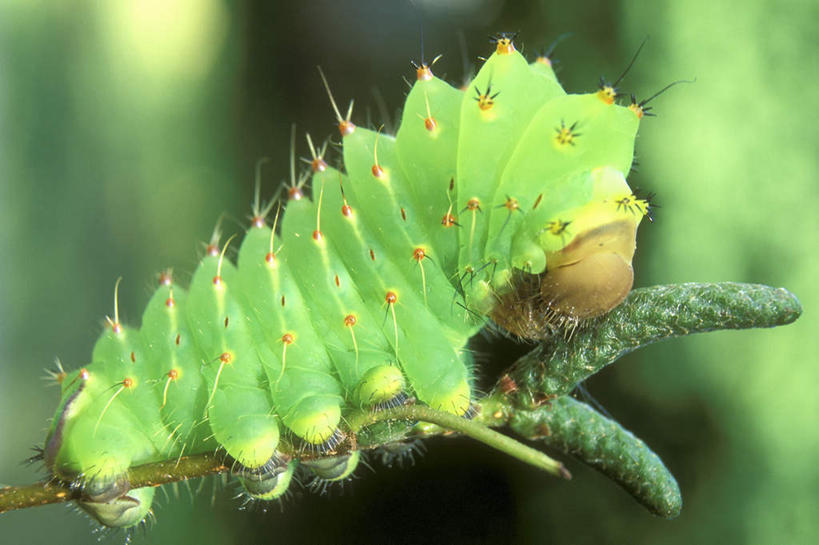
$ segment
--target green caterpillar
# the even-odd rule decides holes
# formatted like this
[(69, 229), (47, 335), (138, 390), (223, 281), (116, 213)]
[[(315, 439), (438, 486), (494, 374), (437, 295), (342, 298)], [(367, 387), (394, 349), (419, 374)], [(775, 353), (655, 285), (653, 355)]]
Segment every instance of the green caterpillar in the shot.
[[(360, 457), (355, 435), (345, 427), (345, 415), (355, 410), (377, 410), (412, 398), (438, 410), (468, 417), (473, 397), (471, 363), (466, 343), (491, 319), (515, 335), (533, 339), (606, 312), (620, 303), (632, 287), (636, 228), (652, 207), (649, 200), (637, 197), (626, 183), (644, 103), (621, 107), (611, 84), (589, 94), (565, 94), (545, 56), (528, 64), (508, 35), (500, 35), (494, 52), (464, 91), (436, 78), (427, 64), (419, 66), (396, 136), (357, 127), (333, 103), (343, 144), (343, 171), (331, 167), (311, 142), (310, 172), (290, 185), (285, 211), (268, 219), (270, 209), (257, 206), (234, 265), (226, 256), (227, 246), (210, 245), (186, 291), (164, 273), (137, 330), (120, 324), (118, 310), (95, 346), (89, 365), (59, 377), (63, 394), (44, 446), (45, 463), (54, 476), (81, 485), (86, 498), (79, 504), (105, 526), (132, 527), (149, 513), (155, 488), (129, 489), (127, 469), (149, 462), (222, 449), (235, 462), (234, 470), (248, 495), (265, 501), (280, 497), (286, 490), (299, 463), (298, 451), (321, 454), (301, 463), (326, 482), (344, 479), (354, 471)], [(313, 200), (302, 192), (309, 177)]]

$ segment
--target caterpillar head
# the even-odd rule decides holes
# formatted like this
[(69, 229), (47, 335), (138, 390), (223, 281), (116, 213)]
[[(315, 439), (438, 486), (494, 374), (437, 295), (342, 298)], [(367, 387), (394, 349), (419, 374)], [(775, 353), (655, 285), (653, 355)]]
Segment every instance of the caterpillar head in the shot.
[(563, 326), (572, 326), (584, 320), (597, 317), (610, 311), (622, 302), (631, 289), (633, 282), (632, 258), (635, 248), (636, 227), (628, 222), (618, 221), (600, 227), (576, 237), (567, 247), (551, 256), (552, 266), (544, 273), (537, 275), (519, 274), (515, 280), (516, 288), (503, 296), (492, 314), (493, 320), (510, 332), (523, 338), (538, 339), (547, 337)]
[(546, 265), (544, 272), (532, 274), (520, 270), (511, 281), (514, 288), (499, 295), (499, 302), (492, 312), (492, 319), (508, 331), (523, 338), (536, 339), (547, 337), (565, 326), (573, 327), (582, 321), (603, 315), (619, 305), (630, 291), (633, 283), (632, 259), (636, 248), (636, 230), (643, 216), (649, 216), (651, 206), (650, 199), (637, 197), (625, 184), (625, 179), (619, 171), (607, 167), (593, 170), (589, 177), (597, 198), (573, 210), (566, 210), (544, 221), (536, 237), (527, 241), (525, 256), (536, 255), (535, 260), (545, 259)]

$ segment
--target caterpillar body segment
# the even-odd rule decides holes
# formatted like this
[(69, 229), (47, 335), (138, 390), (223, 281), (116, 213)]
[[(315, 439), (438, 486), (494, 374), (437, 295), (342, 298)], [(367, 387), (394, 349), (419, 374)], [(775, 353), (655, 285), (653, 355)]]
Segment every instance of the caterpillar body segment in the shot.
[[(514, 334), (531, 339), (551, 333), (554, 327), (605, 313), (619, 303), (631, 289), (636, 230), (650, 203), (634, 195), (627, 182), (640, 115), (597, 94), (566, 95), (549, 64), (540, 59), (529, 64), (506, 38), (463, 92), (422, 69), (409, 93), (396, 136), (356, 126), (335, 107), (343, 143), (343, 171), (329, 167), (311, 141), (312, 199), (302, 193), (305, 177), (293, 182), (283, 211), (276, 213), (277, 232), (257, 210), (233, 265), (223, 248), (204, 256), (187, 291), (164, 274), (145, 311), (141, 330), (121, 326), (116, 315), (95, 346), (90, 364), (63, 379), (61, 400), (44, 447), (46, 465), (57, 478), (76, 481), (86, 492), (80, 505), (103, 525), (125, 527), (136, 525), (149, 513), (154, 489), (131, 490), (125, 475), (132, 466), (220, 449), (234, 461), (234, 472), (251, 498), (271, 501), (284, 495), (300, 462), (324, 482), (345, 479), (355, 470), (361, 455), (344, 419), (351, 411), (379, 409), (412, 399), (438, 410), (466, 416), (473, 402), (471, 360), (466, 344), (491, 318)], [(298, 458), (304, 451), (321, 454), (316, 460)]]
[(458, 214), (458, 209), (450, 210), (454, 196), (450, 190), (450, 183), (455, 180), (457, 151), (459, 143), (460, 107), (464, 93), (432, 75), (431, 78), (416, 81), (407, 97), (395, 144), (396, 152), (404, 174), (413, 181), (409, 186), (415, 205), (415, 221), (422, 226), (429, 237), (431, 247), (446, 274), (456, 270), (458, 257), (458, 230), (442, 225), (442, 219), (447, 213)]

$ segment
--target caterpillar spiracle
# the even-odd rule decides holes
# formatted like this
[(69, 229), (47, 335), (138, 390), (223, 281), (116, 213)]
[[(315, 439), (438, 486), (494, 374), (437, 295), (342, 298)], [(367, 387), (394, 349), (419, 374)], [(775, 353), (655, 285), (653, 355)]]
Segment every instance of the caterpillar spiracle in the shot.
[[(234, 265), (223, 246), (210, 245), (186, 290), (165, 273), (143, 314), (141, 328), (125, 326), (116, 310), (94, 348), (88, 364), (60, 376), (61, 398), (42, 452), (50, 473), (83, 488), (81, 507), (106, 526), (127, 528), (139, 524), (150, 511), (155, 488), (130, 489), (126, 472), (139, 464), (221, 449), (231, 460), (244, 490), (253, 498), (270, 501), (284, 494), (299, 463), (327, 481), (344, 479), (354, 471), (360, 459), (356, 438), (344, 421), (350, 411), (376, 410), (411, 401), (467, 418), (473, 401), (472, 364), (466, 343), (491, 320), (518, 337), (539, 338), (615, 308), (632, 288), (636, 230), (652, 203), (635, 195), (626, 182), (644, 104), (619, 105), (613, 84), (588, 94), (566, 94), (545, 56), (528, 63), (506, 34), (495, 39), (495, 50), (463, 91), (436, 77), (428, 64), (419, 65), (396, 135), (359, 127), (332, 102), (343, 147), (340, 169), (309, 139), (309, 169), (292, 184), (281, 206), (257, 206)], [(315, 454), (300, 463), (298, 451)], [(303, 191), (310, 182), (312, 199)]]

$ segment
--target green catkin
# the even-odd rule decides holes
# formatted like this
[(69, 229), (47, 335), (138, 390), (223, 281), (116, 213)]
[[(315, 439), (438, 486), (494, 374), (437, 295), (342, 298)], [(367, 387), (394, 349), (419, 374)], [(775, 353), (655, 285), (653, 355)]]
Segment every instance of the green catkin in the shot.
[[(62, 380), (62, 398), (44, 448), (47, 467), (59, 478), (76, 481), (90, 494), (82, 506), (104, 525), (128, 527), (139, 523), (149, 511), (152, 494), (139, 489), (128, 504), (126, 470), (138, 464), (221, 449), (236, 462), (236, 473), (251, 497), (270, 501), (285, 494), (302, 447), (334, 457), (307, 464), (324, 480), (346, 479), (359, 462), (355, 436), (339, 451), (334, 450), (348, 433), (344, 418), (354, 410), (374, 410), (410, 396), (434, 409), (465, 416), (473, 402), (471, 360), (466, 347), (506, 292), (513, 290), (516, 271), (549, 272), (587, 257), (569, 252), (573, 240), (593, 240), (598, 232), (625, 240), (611, 250), (630, 266), (635, 230), (649, 205), (633, 196), (626, 183), (640, 113), (612, 103), (599, 94), (566, 95), (547, 61), (528, 63), (505, 37), (464, 92), (449, 86), (422, 64), (406, 101), (397, 136), (360, 128), (339, 117), (345, 173), (328, 167), (320, 155), (312, 158), (312, 200), (302, 196), (296, 183), (283, 213), (277, 212), (278, 234), (258, 216), (243, 239), (235, 267), (223, 254), (203, 257), (187, 292), (164, 275), (145, 312), (141, 330), (124, 328), (114, 320), (95, 346), (90, 364)], [(399, 441), (409, 426), (394, 423)], [(367, 429), (358, 438), (366, 445)]]
[(666, 518), (675, 518), (683, 507), (679, 485), (657, 455), (642, 441), (613, 421), (603, 416), (584, 403), (563, 395), (534, 410), (516, 412), (508, 424), (516, 432), (527, 438), (541, 440), (547, 445), (572, 455), (610, 477), (650, 511), (656, 515)]

